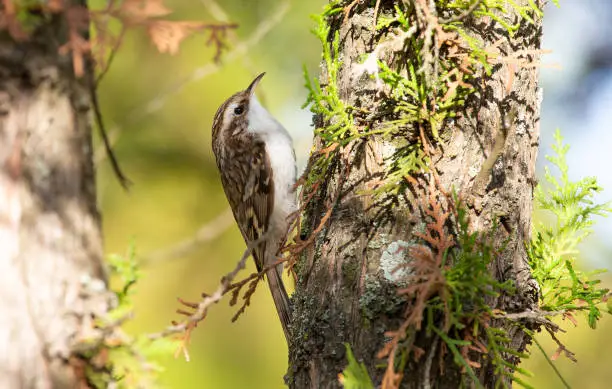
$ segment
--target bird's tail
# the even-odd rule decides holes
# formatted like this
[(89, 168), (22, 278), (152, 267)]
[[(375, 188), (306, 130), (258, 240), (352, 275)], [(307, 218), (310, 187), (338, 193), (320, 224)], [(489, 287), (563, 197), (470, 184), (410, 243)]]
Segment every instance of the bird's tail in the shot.
[(284, 286), (281, 274), (282, 269), (280, 272), (277, 266), (267, 271), (266, 276), (278, 315), (281, 322), (286, 339), (289, 344), (290, 332), (289, 327), (291, 319), (291, 308), (288, 296)]

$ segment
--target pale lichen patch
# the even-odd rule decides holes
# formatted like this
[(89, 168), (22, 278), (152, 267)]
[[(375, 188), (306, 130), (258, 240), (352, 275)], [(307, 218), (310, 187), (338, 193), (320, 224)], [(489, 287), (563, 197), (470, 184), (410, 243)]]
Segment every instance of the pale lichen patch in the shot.
[(397, 282), (403, 279), (410, 275), (410, 268), (405, 266), (406, 262), (409, 261), (408, 251), (411, 244), (405, 241), (397, 240), (398, 241), (391, 242), (383, 252), (380, 259), (380, 267), (386, 279), (393, 282)]

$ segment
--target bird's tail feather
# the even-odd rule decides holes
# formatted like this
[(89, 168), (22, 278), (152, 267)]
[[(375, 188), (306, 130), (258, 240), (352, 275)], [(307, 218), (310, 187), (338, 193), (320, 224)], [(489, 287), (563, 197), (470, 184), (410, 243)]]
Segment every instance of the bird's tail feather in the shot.
[(289, 327), (291, 320), (291, 308), (288, 296), (282, 279), (281, 272), (278, 268), (271, 268), (267, 273), (267, 279), (277, 312), (282, 325), (285, 336), (288, 343), (290, 338), (290, 331)]

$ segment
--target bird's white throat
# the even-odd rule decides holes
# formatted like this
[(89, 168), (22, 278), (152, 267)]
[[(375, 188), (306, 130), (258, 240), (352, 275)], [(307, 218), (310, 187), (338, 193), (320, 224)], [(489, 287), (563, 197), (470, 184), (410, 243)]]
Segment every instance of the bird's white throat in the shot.
[(286, 130), (259, 102), (254, 95), (250, 100), (248, 116), (248, 132), (259, 135), (266, 145), (266, 149), (270, 162), (273, 173), (275, 196), (275, 204), (272, 218), (275, 225), (280, 226), (285, 225), (285, 219), (295, 208), (295, 194), (291, 191), (296, 179), (296, 165), (295, 156), (292, 145), (292, 140), (289, 134)]

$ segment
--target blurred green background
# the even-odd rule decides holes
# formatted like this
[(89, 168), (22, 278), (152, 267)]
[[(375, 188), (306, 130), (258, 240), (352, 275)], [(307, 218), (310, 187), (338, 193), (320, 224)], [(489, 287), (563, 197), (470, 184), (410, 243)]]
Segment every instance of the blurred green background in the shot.
[[(172, 17), (178, 20), (214, 20), (225, 14), (240, 26), (228, 39), (229, 46), (219, 67), (211, 63), (214, 51), (206, 46), (207, 36), (197, 35), (184, 41), (177, 55), (158, 54), (144, 30), (131, 31), (127, 34), (112, 66), (99, 87), (101, 108), (123, 168), (135, 184), (127, 194), (118, 186), (101, 149), (97, 149), (99, 203), (102, 209), (106, 253), (124, 253), (133, 241), (142, 262), (143, 278), (137, 285), (135, 319), (127, 329), (136, 333), (159, 331), (176, 318), (177, 296), (195, 302), (203, 291), (214, 291), (221, 276), (233, 268), (245, 248), (240, 234), (227, 217), (218, 217), (228, 210), (211, 149), (211, 122), (217, 107), (233, 93), (246, 87), (254, 76), (263, 71), (268, 72), (257, 90), (264, 103), (294, 137), (300, 168), (304, 165), (311, 141), (310, 114), (300, 108), (306, 97), (302, 74), (303, 63), (316, 75), (320, 54), (319, 42), (308, 32), (312, 25), (309, 14), (320, 12), (325, 0), (258, 0), (220, 0), (216, 3), (205, 0), (168, 0), (164, 3), (175, 12)], [(234, 324), (229, 321), (236, 309), (228, 306), (227, 299), (212, 308), (209, 315), (193, 334), (190, 350), (191, 362), (170, 356), (162, 363), (166, 369), (160, 379), (166, 388), (282, 388), (287, 365), (287, 350), (269, 293), (262, 283), (245, 314)], [(583, 325), (562, 337), (577, 355), (579, 366), (562, 359), (555, 362), (574, 388), (605, 388), (612, 378), (612, 370), (606, 369), (605, 346), (612, 338), (612, 322), (607, 316), (600, 324), (600, 331), (591, 331)], [(538, 374), (532, 381), (539, 388), (559, 388), (561, 384), (538, 352), (534, 350), (534, 358), (523, 366)], [(184, 254), (169, 257), (164, 250), (193, 237), (201, 226), (208, 224), (214, 238)], [(550, 341), (542, 340), (549, 356), (556, 350)], [(255, 269), (250, 260), (246, 274)]]

